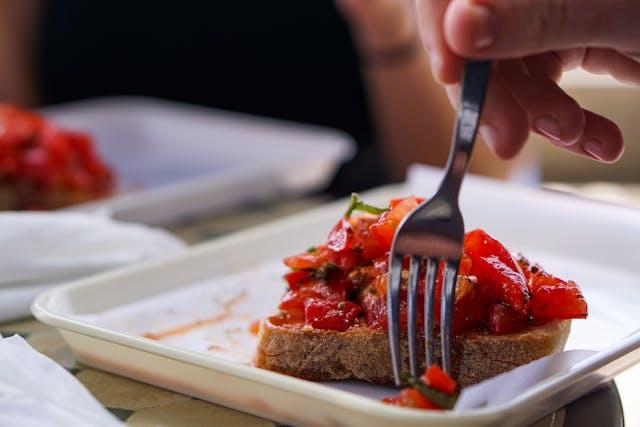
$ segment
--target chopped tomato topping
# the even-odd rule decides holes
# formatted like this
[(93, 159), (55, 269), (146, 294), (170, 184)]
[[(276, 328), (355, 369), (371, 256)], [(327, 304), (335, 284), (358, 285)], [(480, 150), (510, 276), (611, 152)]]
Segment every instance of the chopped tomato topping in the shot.
[(320, 267), (328, 262), (331, 254), (327, 247), (323, 245), (316, 248), (312, 251), (308, 251), (300, 254), (288, 257), (284, 259), (284, 264), (288, 267), (295, 270), (316, 269)]
[(311, 280), (311, 272), (304, 270), (296, 270), (286, 273), (284, 277), (288, 284), (290, 289), (296, 290), (300, 285), (305, 283)]
[(479, 284), (488, 295), (509, 306), (521, 314), (526, 315), (529, 296), (528, 288), (522, 271), (508, 250), (499, 242), (483, 230), (477, 229), (466, 234), (464, 244), (464, 253), (471, 259), (471, 274), (477, 278)]
[(370, 261), (385, 255), (390, 248), (380, 244), (379, 240), (375, 237), (371, 231), (371, 226), (378, 221), (378, 217), (371, 215), (363, 215), (350, 217), (349, 221), (354, 232), (356, 244), (360, 251), (364, 261)]
[[(288, 290), (280, 305), (282, 312), (278, 321), (306, 322), (314, 327), (341, 330), (356, 321), (375, 329), (387, 329), (387, 307), (388, 253), (395, 231), (404, 217), (423, 201), (413, 196), (390, 201), (389, 211), (368, 205), (353, 194), (349, 211), (331, 229), (326, 243), (294, 256), (285, 258), (285, 264), (292, 270), (284, 276), (288, 284)], [(551, 319), (582, 318), (587, 316), (587, 306), (577, 285), (573, 282), (565, 282), (550, 275), (521, 256), (516, 260), (501, 243), (482, 230), (474, 230), (466, 234), (458, 270), (453, 319), (453, 330), (455, 334), (474, 329), (500, 334), (517, 332), (532, 324), (545, 322)], [(407, 293), (408, 257), (404, 259), (400, 298), (400, 323), (405, 328), (407, 321)], [(444, 264), (440, 263), (437, 269), (434, 308), (435, 324), (439, 325)], [(424, 322), (425, 275), (423, 269), (418, 282), (418, 328), (422, 329)], [(337, 305), (350, 309), (345, 312), (337, 312)], [(367, 212), (357, 215), (352, 212)]]
[(528, 321), (527, 317), (507, 306), (499, 303), (492, 306), (488, 315), (488, 327), (491, 332), (498, 334), (506, 334), (516, 332), (524, 329), (527, 325)]
[(416, 200), (418, 204), (422, 203), (425, 199), (420, 197), (416, 197), (412, 195), (411, 196), (402, 198), (395, 198), (390, 200), (389, 205), (389, 209), (393, 209), (398, 205), (408, 199), (412, 198)]
[(60, 129), (51, 122), (33, 112), (27, 111), (5, 104), (0, 104), (0, 181), (17, 189), (15, 209), (38, 208), (50, 207), (56, 208), (61, 206), (46, 206), (52, 203), (59, 203), (50, 195), (59, 192), (81, 192), (96, 197), (105, 196), (114, 188), (114, 182), (112, 173), (99, 157), (92, 144), (90, 137), (82, 133)]
[(348, 301), (343, 301), (337, 302), (308, 300), (305, 304), (305, 323), (310, 325), (317, 329), (321, 329), (343, 331), (347, 330), (353, 323), (362, 309), (359, 305), (353, 303)]
[(327, 246), (331, 250), (335, 252), (343, 251), (346, 249), (351, 249), (354, 244), (354, 233), (348, 218), (342, 218), (333, 228), (329, 234)]
[(534, 284), (532, 297), (529, 306), (531, 314), (536, 321), (541, 322), (554, 319), (586, 318), (588, 314), (588, 307), (579, 287), (575, 282), (571, 281), (566, 282), (546, 274), (541, 274), (538, 278), (534, 278), (532, 282)]
[(360, 259), (359, 252), (355, 250), (351, 249), (346, 249), (339, 252), (332, 252), (329, 257), (329, 262), (334, 265), (343, 270), (347, 271), (352, 269), (360, 263)]
[(359, 302), (363, 309), (365, 324), (369, 327), (375, 329), (387, 329), (387, 310), (386, 297), (378, 292), (375, 287), (367, 287), (360, 293)]
[(408, 386), (407, 388), (402, 389), (398, 396), (383, 399), (384, 404), (385, 403), (403, 407), (407, 407), (419, 409), (428, 409), (437, 410), (441, 409), (424, 396), (417, 390)]
[(276, 326), (287, 325), (295, 324), (304, 322), (304, 308), (289, 308), (291, 309), (281, 310), (277, 315), (269, 317), (269, 322)]
[(279, 306), (280, 309), (303, 308), (308, 300), (337, 301), (341, 301), (346, 299), (346, 293), (345, 288), (339, 285), (331, 286), (321, 281), (316, 280), (309, 283), (301, 285), (295, 290), (290, 289), (283, 298)]
[(439, 366), (434, 364), (428, 367), (425, 372), (421, 378), (425, 384), (443, 392), (450, 395), (455, 393), (457, 385), (455, 381), (448, 376)]
[(399, 224), (406, 215), (419, 205), (423, 201), (413, 196), (408, 197), (394, 202), (390, 210), (381, 214), (377, 222), (371, 226), (371, 233), (377, 238), (380, 245), (386, 248), (390, 248), (392, 243), (395, 232)]
[(436, 365), (431, 365), (425, 371), (423, 375), (419, 378), (409, 378), (407, 383), (411, 386), (401, 390), (400, 394), (394, 397), (383, 399), (383, 402), (399, 406), (423, 409), (433, 409), (437, 410), (446, 409), (453, 409), (457, 398), (456, 390), (457, 386), (456, 382), (445, 373), (441, 368)]

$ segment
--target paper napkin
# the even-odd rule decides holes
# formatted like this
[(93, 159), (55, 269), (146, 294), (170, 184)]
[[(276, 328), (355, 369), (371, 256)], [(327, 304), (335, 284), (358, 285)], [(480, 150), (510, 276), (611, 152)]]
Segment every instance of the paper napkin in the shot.
[(24, 213), (6, 212), (0, 214), (0, 307), (0, 321), (28, 315), (30, 303), (37, 294), (48, 287), (99, 272), (158, 257), (172, 254), (184, 249), (184, 243), (164, 231), (137, 224), (120, 222), (101, 215), (74, 212), (46, 213)]
[[(556, 374), (565, 372), (581, 361), (595, 354), (595, 351), (583, 350), (572, 350), (551, 355), (519, 367), (505, 373), (464, 389), (456, 403), (455, 410), (459, 411), (477, 408), (494, 406), (508, 402), (542, 381)], [(581, 397), (576, 394), (573, 398)]]
[(0, 337), (0, 425), (5, 426), (38, 427), (61, 426), (73, 427), (77, 426), (90, 427), (116, 427), (124, 425), (108, 413), (102, 406), (74, 376), (50, 359), (34, 350), (27, 342), (17, 335), (7, 338)]

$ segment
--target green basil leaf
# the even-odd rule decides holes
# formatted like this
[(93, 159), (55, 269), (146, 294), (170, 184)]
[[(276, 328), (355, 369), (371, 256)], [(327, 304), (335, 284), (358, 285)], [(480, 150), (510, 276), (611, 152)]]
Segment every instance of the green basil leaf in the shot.
[(381, 214), (389, 210), (386, 208), (380, 208), (367, 204), (362, 201), (357, 193), (352, 193), (351, 196), (350, 203), (344, 217), (350, 217), (353, 211), (361, 211), (377, 215)]
[(453, 409), (458, 398), (458, 394), (450, 395), (429, 386), (419, 379), (415, 378), (409, 378), (408, 381), (409, 385), (419, 391), (419, 392), (433, 403), (437, 405), (443, 409)]

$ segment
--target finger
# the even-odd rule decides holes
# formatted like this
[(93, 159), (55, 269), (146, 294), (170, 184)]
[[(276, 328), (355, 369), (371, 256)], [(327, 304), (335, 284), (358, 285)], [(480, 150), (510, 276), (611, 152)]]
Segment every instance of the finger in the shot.
[(562, 64), (563, 71), (567, 71), (575, 69), (581, 67), (586, 53), (588, 48), (582, 47), (580, 48), (568, 49), (556, 51), (554, 53), (559, 59)]
[(463, 57), (483, 57), (498, 58), (519, 57), (549, 51), (583, 46), (585, 45), (607, 47), (633, 51), (637, 50), (640, 37), (640, 8), (636, 0), (453, 0), (446, 13), (444, 27), (445, 37), (453, 52)]
[[(493, 72), (489, 85), (481, 118), (479, 132), (487, 145), (499, 158), (509, 159), (517, 155), (526, 141), (529, 133), (529, 122), (526, 114), (507, 89), (500, 75)], [(459, 104), (460, 85), (452, 85), (447, 87), (447, 92), (455, 107)]]
[(567, 145), (575, 144), (582, 135), (585, 125), (585, 118), (582, 109), (574, 99), (569, 96), (554, 82), (545, 76), (535, 75), (530, 75), (522, 60), (504, 60), (499, 62), (499, 73), (513, 97), (526, 113), (534, 131), (555, 141)]
[(450, 84), (458, 82), (462, 73), (463, 63), (462, 59), (451, 52), (444, 39), (442, 31), (443, 17), (450, 0), (416, 0), (417, 14), (418, 23), (423, 43), (428, 53), (433, 74), (437, 81), (443, 84)]
[(566, 150), (604, 163), (612, 163), (618, 160), (624, 151), (624, 145), (622, 133), (617, 125), (609, 119), (584, 109), (585, 120), (585, 129), (582, 138), (575, 144), (571, 146), (560, 146)]
[(555, 53), (551, 52), (552, 53), (547, 53), (530, 56), (524, 58), (525, 65), (531, 76), (545, 77), (555, 82), (559, 81), (563, 72), (563, 66), (561, 60)]
[(640, 84), (640, 63), (635, 60), (612, 49), (596, 48), (588, 48), (583, 58), (581, 66), (586, 70), (595, 74), (607, 74), (624, 83), (633, 84)]

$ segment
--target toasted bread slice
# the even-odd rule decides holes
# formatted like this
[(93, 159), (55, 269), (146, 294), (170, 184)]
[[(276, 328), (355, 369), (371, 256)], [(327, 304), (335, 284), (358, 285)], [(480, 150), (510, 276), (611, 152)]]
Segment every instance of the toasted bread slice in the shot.
[(112, 195), (112, 192), (106, 192), (100, 193), (77, 189), (66, 189), (60, 188), (48, 190), (46, 193), (33, 195), (23, 190), (21, 195), (15, 187), (8, 184), (0, 184), (0, 211), (9, 210), (21, 210), (32, 204), (36, 204), (39, 208), (47, 210), (53, 210), (88, 202)]
[[(338, 380), (354, 378), (381, 384), (391, 383), (393, 379), (390, 361), (389, 343), (386, 332), (363, 327), (354, 327), (344, 332), (328, 330), (311, 330), (301, 325), (276, 326), (267, 319), (260, 325), (259, 342), (255, 363), (259, 367), (314, 381)], [(528, 328), (514, 334), (494, 335), (485, 333), (471, 332), (454, 337), (453, 344), (453, 375), (461, 387), (471, 385), (548, 355), (561, 351), (566, 343), (570, 330), (571, 320), (554, 320), (543, 325)], [(403, 340), (404, 370), (407, 371), (407, 342)], [(424, 346), (419, 349), (419, 358), (423, 360)], [(436, 339), (436, 355), (440, 353)]]

